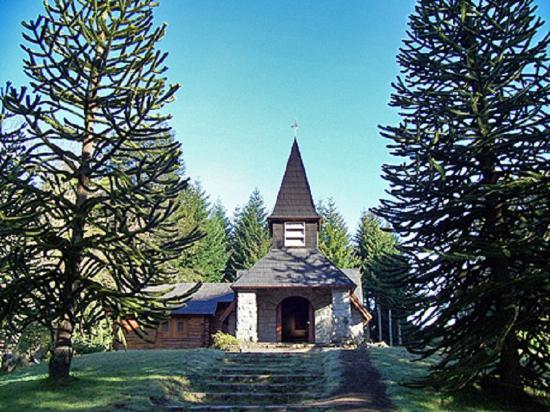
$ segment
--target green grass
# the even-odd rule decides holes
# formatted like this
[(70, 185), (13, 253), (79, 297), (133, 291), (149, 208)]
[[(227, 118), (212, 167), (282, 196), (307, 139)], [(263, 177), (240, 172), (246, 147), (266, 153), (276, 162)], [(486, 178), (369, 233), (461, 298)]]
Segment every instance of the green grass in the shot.
[(72, 364), (72, 379), (63, 385), (54, 385), (46, 379), (47, 373), (47, 365), (32, 366), (7, 375), (0, 375), (0, 410), (5, 411), (108, 411), (117, 410), (146, 411), (151, 410), (150, 397), (159, 398), (184, 398), (187, 390), (192, 390), (192, 376), (208, 370), (211, 365), (223, 356), (222, 352), (206, 349), (194, 350), (157, 350), (97, 353), (75, 357)]
[(384, 382), (388, 388), (388, 394), (399, 411), (519, 411), (523, 412), (549, 410), (546, 406), (534, 399), (526, 403), (519, 405), (511, 400), (505, 398), (504, 394), (491, 394), (477, 389), (473, 389), (450, 395), (439, 393), (433, 390), (409, 388), (399, 384), (409, 382), (427, 374), (429, 366), (434, 363), (436, 359), (411, 362), (417, 357), (409, 353), (403, 348), (376, 348), (372, 347), (367, 350), (371, 360), (382, 376)]

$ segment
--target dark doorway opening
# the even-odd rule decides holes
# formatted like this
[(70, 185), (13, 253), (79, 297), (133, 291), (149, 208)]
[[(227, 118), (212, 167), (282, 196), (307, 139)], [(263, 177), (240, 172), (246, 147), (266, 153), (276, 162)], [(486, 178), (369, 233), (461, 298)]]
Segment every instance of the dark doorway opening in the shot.
[(313, 327), (313, 309), (310, 303), (307, 299), (300, 297), (290, 297), (283, 300), (278, 307), (278, 321), (277, 330), (279, 340), (283, 342), (314, 342)]

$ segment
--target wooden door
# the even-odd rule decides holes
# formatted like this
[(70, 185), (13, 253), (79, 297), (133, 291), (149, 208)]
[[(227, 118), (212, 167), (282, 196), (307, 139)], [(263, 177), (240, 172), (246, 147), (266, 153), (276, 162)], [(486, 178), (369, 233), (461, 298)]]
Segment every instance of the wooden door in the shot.
[(308, 342), (311, 343), (315, 343), (315, 329), (314, 314), (314, 310), (313, 306), (310, 302), (309, 305), (309, 310), (308, 331)]
[(278, 342), (282, 342), (282, 312), (281, 303), (277, 306), (276, 311), (276, 341)]

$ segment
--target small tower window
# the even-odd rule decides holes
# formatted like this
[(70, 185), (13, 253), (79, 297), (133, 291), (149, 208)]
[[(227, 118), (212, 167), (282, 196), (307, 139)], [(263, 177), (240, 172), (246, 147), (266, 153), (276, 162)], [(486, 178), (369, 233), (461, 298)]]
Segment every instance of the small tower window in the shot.
[(285, 234), (285, 247), (305, 247), (305, 222), (285, 222), (284, 226)]

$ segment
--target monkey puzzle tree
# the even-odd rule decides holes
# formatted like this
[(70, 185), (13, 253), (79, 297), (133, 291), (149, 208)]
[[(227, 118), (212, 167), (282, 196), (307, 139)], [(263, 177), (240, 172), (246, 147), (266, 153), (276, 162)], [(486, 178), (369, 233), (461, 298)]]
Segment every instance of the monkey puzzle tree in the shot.
[[(14, 263), (24, 261), (26, 249), (22, 230), (6, 231), (8, 224), (16, 227), (31, 230), (35, 227), (37, 198), (32, 194), (11, 183), (11, 181), (16, 179), (30, 185), (33, 177), (24, 170), (21, 164), (27, 160), (27, 153), (20, 141), (23, 134), (24, 125), (16, 123), (15, 116), (7, 112), (2, 103), (2, 98), (10, 87), (9, 82), (5, 89), (0, 88), (0, 240), (0, 280), (9, 279), (6, 274), (13, 269)], [(0, 281), (0, 352), (12, 348), (16, 344), (21, 331), (9, 330), (7, 320), (1, 315), (10, 309), (8, 303), (1, 293), (4, 286)], [(6, 258), (13, 255), (12, 262)]]
[(396, 81), (390, 105), (401, 108), (402, 122), (397, 126), (382, 127), (382, 134), (389, 139), (392, 153), (404, 161), (399, 165), (384, 165), (384, 178), (390, 182), (393, 199), (384, 201), (377, 213), (388, 222), (403, 241), (401, 248), (410, 265), (409, 271), (400, 275), (398, 280), (410, 296), (410, 309), (417, 313), (415, 323), (421, 328), (409, 348), (422, 355), (441, 354), (441, 360), (424, 383), (451, 390), (478, 382), (498, 383), (520, 391), (524, 385), (547, 389), (548, 364), (544, 354), (550, 343), (548, 249), (549, 217), (546, 200), (550, 198), (548, 166), (549, 141), (548, 137), (549, 115), (548, 33), (537, 41), (537, 31), (544, 24), (534, 16), (534, 7), (531, 0), (446, 0), (438, 1), (420, 0), (410, 20), (407, 38), (398, 56), (405, 77)]
[[(11, 187), (17, 210), (10, 210), (13, 217), (1, 220), (0, 233), (1, 250), (9, 245), (8, 253), (0, 255), (0, 322), (15, 331), (34, 321), (47, 325), (55, 334), (49, 369), (50, 378), (68, 377), (72, 356), (72, 337), (75, 325), (87, 330), (104, 318), (116, 322), (132, 316), (143, 327), (154, 327), (173, 305), (182, 302), (182, 295), (168, 301), (147, 287), (168, 282), (172, 274), (165, 263), (175, 258), (195, 236), (180, 237), (169, 227), (168, 218), (174, 210), (174, 199), (187, 184), (178, 175), (180, 144), (162, 137), (169, 135), (168, 116), (161, 111), (180, 86), (168, 85), (164, 76), (166, 54), (157, 50), (156, 45), (165, 34), (165, 26), (153, 27), (153, 2), (145, 0), (57, 0), (44, 3), (45, 13), (33, 21), (24, 23), (24, 71), (30, 79), (30, 89), (10, 90), (3, 99), (7, 111), (21, 118), (27, 126), (18, 141), (26, 148), (24, 160), (17, 162), (20, 171), (15, 174), (0, 168), (0, 185)], [(19, 243), (9, 244), (12, 237), (20, 239)]]

